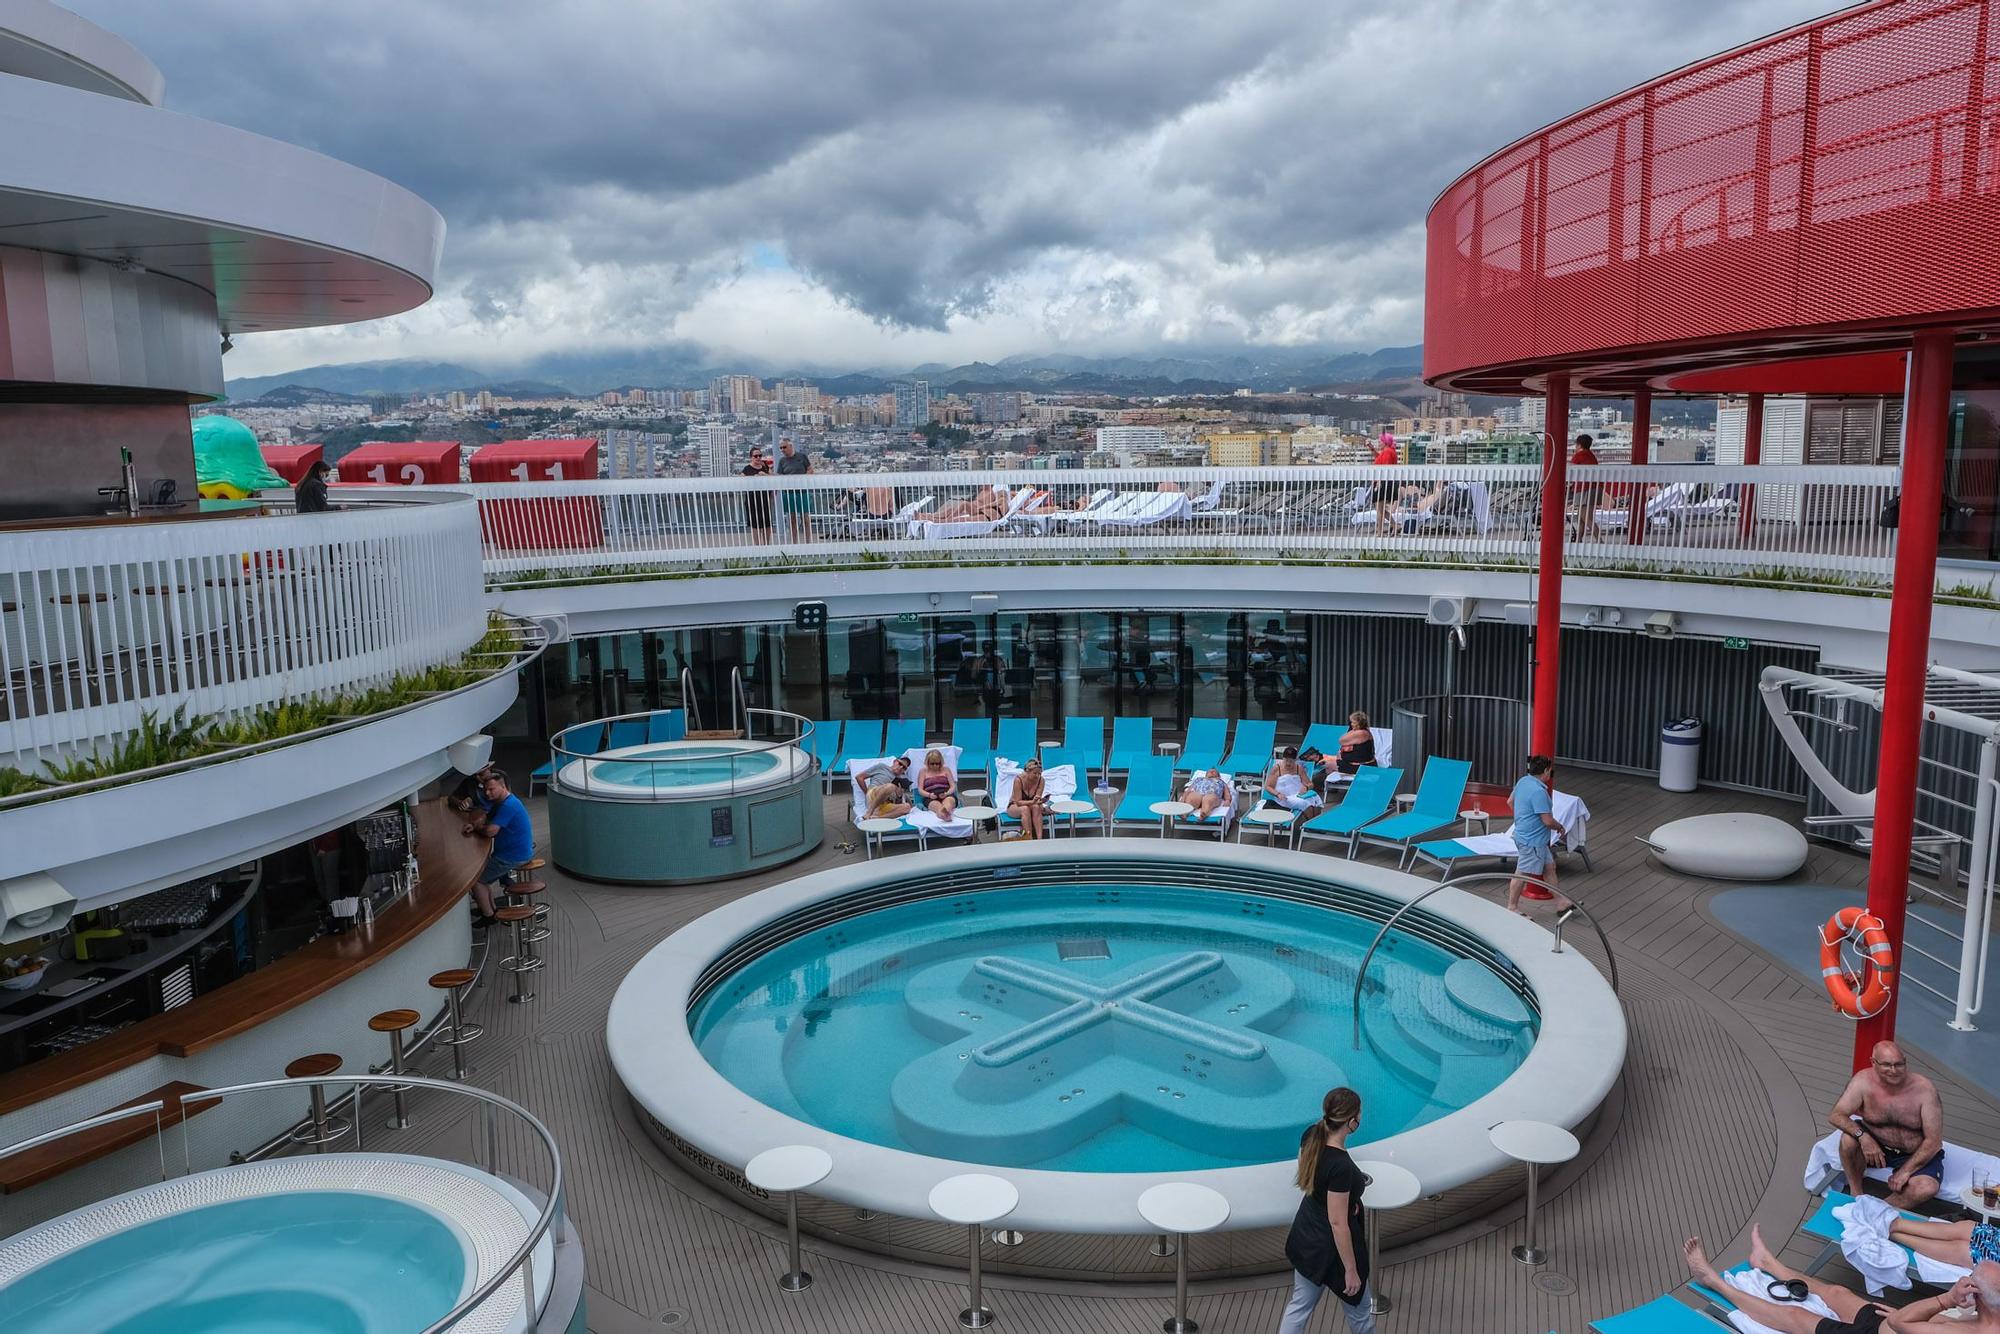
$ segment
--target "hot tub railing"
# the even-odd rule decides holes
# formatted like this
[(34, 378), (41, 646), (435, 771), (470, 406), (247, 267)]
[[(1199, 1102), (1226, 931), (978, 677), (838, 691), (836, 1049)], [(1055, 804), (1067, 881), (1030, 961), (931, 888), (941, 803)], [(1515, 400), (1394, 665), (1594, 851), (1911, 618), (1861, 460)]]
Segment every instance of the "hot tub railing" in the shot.
[[(195, 1174), (186, 1123), (198, 1106), (243, 1095), (285, 1090), (303, 1102), (315, 1087), (348, 1086), (353, 1090), (355, 1149), (361, 1150), (359, 1096), (366, 1090), (390, 1091), (399, 1086), (469, 1099), (479, 1103), (475, 1153), (481, 1170), (499, 1178), (499, 1112), (508, 1113), (538, 1141), (546, 1160), (547, 1174), (540, 1210), (512, 1255), (487, 1279), (420, 1334), (439, 1334), (452, 1329), (518, 1275), (521, 1282), (527, 1331), (537, 1330), (548, 1304), (538, 1293), (533, 1254), (561, 1217), (563, 1206), (563, 1167), (559, 1149), (545, 1125), (528, 1110), (504, 1096), (472, 1085), (409, 1074), (397, 1076), (331, 1074), (314, 1078), (266, 1080), (221, 1087), (190, 1090), (174, 1100), (152, 1099), (82, 1119), (0, 1148), (0, 1161), (83, 1132), (151, 1116), (154, 1126), (154, 1142), (161, 1181)], [(182, 1129), (179, 1173), (174, 1172), (168, 1149), (168, 1132), (177, 1124)], [(330, 1143), (337, 1146), (345, 1136), (344, 1128)], [(551, 1272), (549, 1292), (555, 1291)]]
[[(771, 771), (758, 758), (796, 751), (810, 766), (814, 725), (807, 717), (779, 709), (746, 706), (741, 713), (742, 726), (712, 739), (729, 742), (735, 749), (729, 754), (626, 756), (606, 753), (647, 744), (662, 745), (681, 740), (700, 742), (704, 736), (654, 737), (654, 721), (677, 711), (664, 709), (609, 716), (564, 727), (550, 739), (550, 786), (574, 793), (632, 801), (670, 801), (680, 799), (685, 785), (674, 784), (672, 776), (696, 764), (712, 766), (726, 760), (729, 777), (700, 783), (702, 797), (731, 796), (763, 786)], [(640, 781), (593, 780), (599, 763), (645, 769)], [(613, 746), (607, 742), (623, 724), (637, 736)], [(596, 737), (608, 743), (600, 750), (583, 749)]]

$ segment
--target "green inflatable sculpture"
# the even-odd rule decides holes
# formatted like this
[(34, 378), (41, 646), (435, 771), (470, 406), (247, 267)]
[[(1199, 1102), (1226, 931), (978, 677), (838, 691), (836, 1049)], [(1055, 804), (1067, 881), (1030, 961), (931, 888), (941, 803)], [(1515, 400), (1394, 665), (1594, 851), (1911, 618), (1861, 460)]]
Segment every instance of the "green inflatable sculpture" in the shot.
[(192, 429), (198, 490), (203, 499), (242, 499), (262, 489), (284, 489), (288, 484), (265, 464), (254, 433), (243, 423), (227, 415), (212, 414), (197, 418)]

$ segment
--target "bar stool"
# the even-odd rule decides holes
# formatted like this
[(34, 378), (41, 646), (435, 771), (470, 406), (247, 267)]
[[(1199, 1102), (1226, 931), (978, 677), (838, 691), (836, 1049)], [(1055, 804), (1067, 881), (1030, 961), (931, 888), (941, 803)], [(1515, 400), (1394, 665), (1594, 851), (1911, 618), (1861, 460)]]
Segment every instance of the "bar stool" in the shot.
[(476, 980), (477, 973), (462, 968), (442, 971), (431, 976), (428, 981), (431, 987), (446, 991), (448, 998), (450, 1022), (447, 1030), (439, 1036), (438, 1041), (452, 1049), (455, 1079), (463, 1083), (467, 1074), (462, 1046), (483, 1036), (483, 1027), (465, 1023), (462, 1018), (462, 990)]
[[(325, 1145), (344, 1136), (349, 1128), (346, 1120), (328, 1117), (323, 1084), (315, 1082), (310, 1089), (310, 1126), (296, 1129), (291, 1137), (295, 1143), (311, 1144), (315, 1153), (325, 1153)], [(297, 1058), (285, 1067), (284, 1074), (287, 1079), (320, 1079), (341, 1069), (342, 1059), (335, 1053), (318, 1053)]]
[(516, 901), (530, 907), (532, 914), (530, 924), (523, 929), (522, 940), (530, 949), (531, 955), (533, 946), (549, 938), (552, 930), (545, 924), (550, 912), (548, 904), (537, 901), (537, 897), (547, 889), (547, 884), (539, 879), (516, 883), (509, 891)]
[(514, 975), (514, 994), (508, 997), (508, 1003), (519, 1004), (534, 1000), (534, 993), (525, 990), (525, 975), (543, 968), (543, 961), (531, 953), (522, 941), (523, 924), (533, 918), (533, 908), (525, 905), (511, 905), (498, 909), (496, 917), (499, 921), (511, 925), (513, 930), (514, 952), (500, 960), (500, 967)]
[(1142, 1218), (1161, 1234), (1172, 1234), (1176, 1240), (1175, 1313), (1162, 1323), (1163, 1334), (1196, 1334), (1200, 1326), (1187, 1315), (1188, 1236), (1214, 1230), (1226, 1223), (1230, 1214), (1229, 1200), (1211, 1188), (1188, 1182), (1169, 1182), (1153, 1186), (1141, 1194), (1135, 1207)]
[(982, 1250), (983, 1228), (1004, 1218), (1018, 1206), (1018, 1190), (1010, 1181), (987, 1174), (969, 1173), (948, 1178), (931, 1189), (927, 1200), (934, 1214), (948, 1222), (961, 1224), (967, 1227), (969, 1254), (969, 1306), (959, 1314), (959, 1322), (964, 1328), (979, 1329), (994, 1323), (994, 1313), (983, 1304)]
[(813, 1277), (802, 1268), (797, 1203), (797, 1194), (820, 1183), (832, 1170), (832, 1158), (823, 1150), (814, 1146), (789, 1145), (766, 1150), (754, 1157), (745, 1167), (745, 1177), (752, 1185), (768, 1192), (782, 1193), (786, 1197), (788, 1270), (780, 1276), (779, 1285), (783, 1291), (796, 1293), (810, 1286)]
[(1407, 1207), (1423, 1194), (1419, 1178), (1404, 1166), (1383, 1160), (1358, 1160), (1355, 1165), (1369, 1179), (1362, 1196), (1362, 1203), (1368, 1212), (1367, 1231), (1370, 1313), (1379, 1315), (1392, 1309), (1392, 1303), (1383, 1291), (1379, 1264), (1380, 1232), (1378, 1216), (1383, 1211)]
[[(404, 1073), (403, 1062), (404, 1052), (403, 1033), (420, 1022), (420, 1014), (413, 1009), (401, 1008), (378, 1013), (369, 1020), (371, 1030), (388, 1034), (390, 1043), (390, 1072), (398, 1076)], [(394, 1114), (387, 1124), (390, 1128), (399, 1129), (407, 1128), (412, 1124), (406, 1113), (405, 1095), (408, 1085), (396, 1083), (391, 1085), (394, 1103)]]

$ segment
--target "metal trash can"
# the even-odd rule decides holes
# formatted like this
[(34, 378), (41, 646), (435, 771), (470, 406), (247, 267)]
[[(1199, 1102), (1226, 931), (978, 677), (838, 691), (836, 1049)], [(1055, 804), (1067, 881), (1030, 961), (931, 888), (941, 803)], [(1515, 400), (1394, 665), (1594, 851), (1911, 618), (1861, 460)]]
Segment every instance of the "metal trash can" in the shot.
[(1663, 790), (1677, 792), (1696, 791), (1702, 740), (1702, 725), (1698, 719), (1687, 718), (1667, 723), (1662, 729), (1659, 765), (1659, 785)]

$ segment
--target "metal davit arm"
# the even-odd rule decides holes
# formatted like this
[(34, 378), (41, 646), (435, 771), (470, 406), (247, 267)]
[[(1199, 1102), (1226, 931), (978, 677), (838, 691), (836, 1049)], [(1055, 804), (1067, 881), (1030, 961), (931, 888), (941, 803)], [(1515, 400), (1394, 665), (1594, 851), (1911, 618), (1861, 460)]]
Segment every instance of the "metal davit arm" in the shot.
[[(1397, 909), (1382, 925), (1366, 952), (1357, 972), (1351, 1004), (1353, 1018), (1352, 1045), (1357, 1050), (1361, 1044), (1361, 998), (1369, 965), (1382, 941), (1401, 919), (1428, 898), (1445, 889), (1494, 880), (1518, 880), (1541, 887), (1553, 894), (1561, 893), (1556, 886), (1533, 875), (1522, 875), (1512, 872), (1480, 872), (1450, 878), (1435, 885)], [(1606, 935), (1581, 901), (1567, 894), (1574, 911), (1582, 912), (1598, 936), (1606, 954), (1613, 994), (1619, 993), (1619, 977), (1614, 953)], [(1552, 952), (1562, 953), (1562, 921), (1569, 910), (1565, 910), (1557, 919)]]

